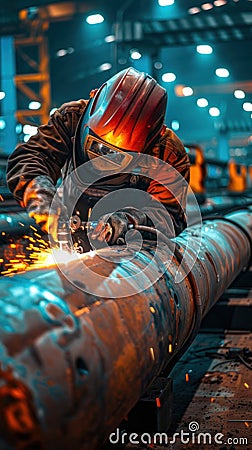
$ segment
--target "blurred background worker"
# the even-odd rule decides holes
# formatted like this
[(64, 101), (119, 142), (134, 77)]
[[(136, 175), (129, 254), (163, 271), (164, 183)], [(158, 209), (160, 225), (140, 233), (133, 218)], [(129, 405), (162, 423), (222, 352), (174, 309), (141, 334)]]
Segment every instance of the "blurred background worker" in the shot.
[[(178, 199), (173, 190), (168, 190), (165, 186), (173, 186), (176, 182), (174, 173), (179, 173), (185, 181), (189, 182), (189, 160), (183, 145), (175, 133), (164, 125), (167, 100), (167, 92), (151, 76), (128, 67), (111, 78), (98, 89), (91, 92), (89, 101), (81, 100), (65, 103), (52, 115), (48, 123), (39, 127), (36, 135), (32, 136), (27, 143), (19, 144), (9, 158), (7, 172), (7, 180), (9, 188), (20, 203), (46, 232), (50, 231), (56, 241), (59, 214), (67, 205), (69, 214), (78, 214), (82, 221), (88, 221), (89, 212), (96, 202), (107, 194), (116, 190), (131, 187), (145, 191), (167, 209), (173, 229), (169, 234), (178, 235), (186, 226), (185, 208), (186, 198), (185, 188)], [(129, 225), (150, 225), (149, 211), (142, 211), (130, 205), (100, 217), (92, 236), (99, 241), (105, 241), (109, 244), (119, 243), (119, 238), (123, 238)], [(60, 208), (54, 206), (49, 215), (51, 203), (56, 191), (56, 184), (60, 178), (65, 179), (72, 172), (83, 165), (84, 171), (81, 177), (85, 178), (85, 164), (90, 160), (95, 170), (100, 170), (100, 177), (92, 186), (88, 187), (76, 202), (74, 182), (64, 194)], [(167, 180), (165, 185), (147, 177), (129, 173), (131, 154), (146, 154), (159, 158), (177, 170), (170, 170), (167, 164)], [(111, 176), (111, 164), (120, 171)], [(152, 213), (156, 216), (158, 212), (154, 204)], [(97, 169), (95, 160), (100, 161)], [(162, 222), (162, 212), (158, 217)], [(85, 242), (85, 251), (89, 248)]]

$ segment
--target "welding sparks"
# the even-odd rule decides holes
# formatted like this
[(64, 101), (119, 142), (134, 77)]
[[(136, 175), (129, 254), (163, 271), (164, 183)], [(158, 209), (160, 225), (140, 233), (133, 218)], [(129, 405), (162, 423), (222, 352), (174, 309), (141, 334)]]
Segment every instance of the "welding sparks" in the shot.
[(152, 360), (156, 361), (155, 360), (155, 355), (153, 347), (150, 347), (150, 350), (149, 348)]
[[(31, 245), (25, 249), (31, 252), (28, 257), (24, 257), (27, 255), (17, 254), (7, 262), (4, 265), (4, 270), (1, 271), (1, 275), (13, 275), (13, 274), (40, 268), (47, 268), (54, 265), (57, 262), (63, 263), (67, 263), (72, 260), (76, 258), (76, 254), (72, 254), (66, 251), (55, 249), (46, 248), (41, 249), (33, 244), (29, 244)], [(4, 262), (4, 260), (0, 260), (0, 262)]]
[(30, 227), (33, 231), (37, 232), (38, 231), (34, 226), (30, 225)]

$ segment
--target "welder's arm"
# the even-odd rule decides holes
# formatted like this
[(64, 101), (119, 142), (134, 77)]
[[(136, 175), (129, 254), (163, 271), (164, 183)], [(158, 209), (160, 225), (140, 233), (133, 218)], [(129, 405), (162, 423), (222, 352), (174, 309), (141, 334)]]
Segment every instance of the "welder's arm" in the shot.
[(24, 207), (23, 199), (24, 193), (27, 186), (32, 180), (39, 176), (46, 176), (50, 178), (55, 185), (61, 174), (61, 169), (72, 150), (72, 137), (74, 136), (78, 121), (87, 103), (84, 99), (79, 101), (73, 102), (65, 104), (54, 113), (47, 124), (38, 127), (37, 134), (30, 137), (28, 142), (19, 144), (10, 156), (8, 161), (6, 177), (9, 188), (18, 202)]
[(158, 170), (151, 173), (151, 181), (148, 187), (147, 192), (153, 197), (153, 206), (150, 204), (147, 211), (143, 207), (143, 212), (146, 212), (155, 225), (158, 224), (158, 229), (168, 237), (174, 237), (181, 233), (187, 226), (186, 217), (186, 204), (189, 180), (190, 180), (190, 165), (188, 156), (181, 141), (171, 130), (167, 130), (163, 138), (165, 145), (163, 163), (158, 166)]
[(43, 231), (51, 235), (54, 241), (57, 242), (58, 238), (57, 234), (58, 230), (58, 224), (59, 218), (67, 217), (66, 207), (61, 202), (57, 195), (55, 197), (56, 189), (52, 181), (49, 177), (41, 175), (30, 181), (25, 190), (23, 198), (23, 203), (27, 210), (30, 217), (33, 218)]
[(186, 206), (186, 192), (187, 190), (185, 186), (181, 186), (181, 192), (179, 196), (174, 196), (171, 190), (166, 189), (161, 185), (153, 180), (150, 184), (148, 191), (153, 196), (153, 206), (149, 205), (146, 212), (157, 228), (168, 237), (172, 238), (180, 234), (186, 227), (186, 216), (185, 212)]

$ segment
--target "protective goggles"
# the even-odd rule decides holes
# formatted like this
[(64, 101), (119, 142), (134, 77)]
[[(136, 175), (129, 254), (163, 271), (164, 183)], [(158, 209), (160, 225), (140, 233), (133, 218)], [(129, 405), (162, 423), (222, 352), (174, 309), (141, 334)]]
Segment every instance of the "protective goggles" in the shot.
[(130, 163), (132, 159), (132, 155), (114, 146), (104, 142), (95, 136), (88, 134), (85, 141), (85, 150), (94, 167), (98, 170), (103, 171), (121, 170), (126, 168)]

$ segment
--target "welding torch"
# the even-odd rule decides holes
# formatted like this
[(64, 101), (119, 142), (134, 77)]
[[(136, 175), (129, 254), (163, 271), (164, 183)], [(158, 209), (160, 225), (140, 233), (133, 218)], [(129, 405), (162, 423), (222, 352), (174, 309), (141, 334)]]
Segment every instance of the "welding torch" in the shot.
[[(69, 227), (72, 234), (74, 234), (76, 231), (91, 232), (97, 227), (98, 221), (82, 221), (80, 217), (75, 215), (70, 218), (69, 223)], [(58, 239), (59, 249), (64, 250), (71, 251), (71, 245), (69, 242), (69, 232), (64, 223), (63, 226), (59, 227), (58, 232)], [(156, 236), (159, 234), (158, 230), (153, 227), (131, 224), (128, 225), (128, 230), (132, 230), (132, 229), (144, 232), (152, 233), (151, 234)], [(108, 222), (104, 225), (106, 234), (105, 241), (108, 241), (113, 232), (112, 226)], [(116, 240), (118, 245), (124, 245), (125, 241), (124, 237), (120, 237)]]
[(69, 228), (71, 228), (70, 229), (71, 234), (73, 234), (77, 231), (92, 231), (96, 226), (98, 222), (92, 221), (81, 221), (80, 217), (76, 215), (70, 217), (69, 223), (69, 227), (68, 229), (67, 224), (65, 223), (59, 223), (58, 230), (58, 243), (60, 250), (72, 251), (72, 246), (70, 242), (70, 241)]

